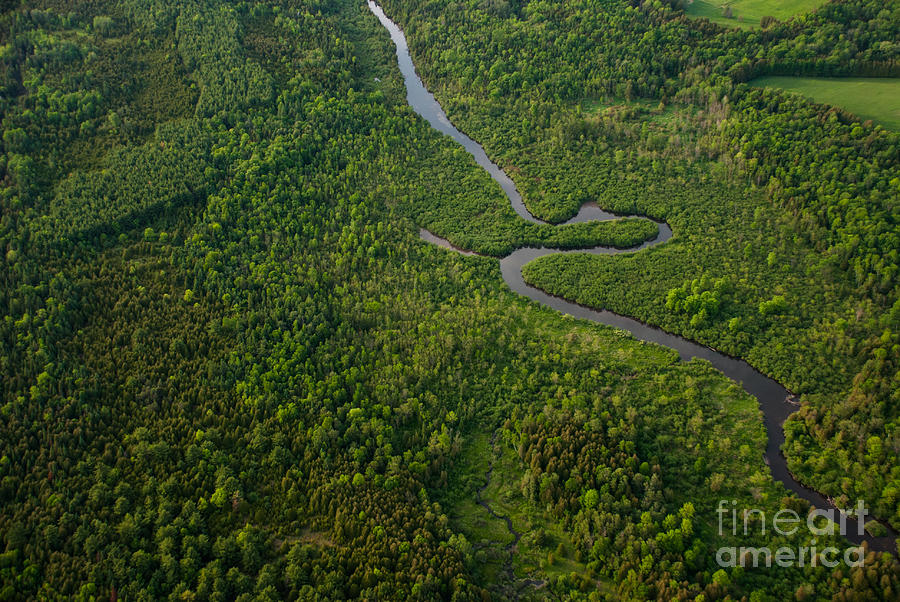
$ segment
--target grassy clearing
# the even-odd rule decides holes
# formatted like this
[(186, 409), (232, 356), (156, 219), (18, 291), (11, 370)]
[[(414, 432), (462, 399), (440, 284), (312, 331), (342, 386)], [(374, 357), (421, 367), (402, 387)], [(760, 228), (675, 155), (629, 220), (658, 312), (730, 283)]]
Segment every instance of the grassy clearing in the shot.
[[(761, 19), (765, 16), (771, 16), (783, 21), (797, 15), (809, 12), (824, 4), (824, 0), (683, 0), (685, 14), (690, 17), (701, 18), (706, 18), (715, 23), (730, 27), (752, 28), (760, 26)], [(731, 18), (725, 16), (725, 6), (731, 8)]]
[(513, 449), (499, 441), (492, 447), (489, 433), (477, 433), (470, 436), (463, 449), (462, 456), (451, 478), (452, 486), (447, 488), (456, 493), (441, 502), (450, 504), (451, 528), (462, 533), (476, 550), (474, 570), (489, 583), (499, 580), (509, 557), (505, 547), (514, 541), (505, 522), (493, 516), (483, 507), (476, 502), (476, 491), (482, 486), (492, 458), (494, 462), (490, 483), (480, 496), (500, 515), (509, 516), (516, 531), (523, 534), (512, 558), (514, 575), (520, 579), (535, 579), (553, 582), (560, 576), (572, 573), (584, 574), (587, 570), (585, 564), (575, 559), (575, 547), (558, 522), (549, 514), (525, 500), (519, 487), (524, 471), (524, 466)]
[(504, 522), (490, 515), (486, 509), (476, 503), (474, 499), (460, 501), (452, 510), (451, 526), (455, 530), (465, 535), (475, 550), (473, 571), (483, 583), (496, 583), (501, 579), (501, 575), (508, 556), (505, 548), (513, 539)]
[(614, 99), (589, 99), (582, 101), (582, 108), (585, 113), (590, 114), (595, 114), (614, 107), (628, 107), (647, 112), (651, 112), (658, 109), (660, 104), (658, 100), (638, 98), (628, 101), (623, 98), (616, 98)]
[(871, 120), (895, 131), (900, 131), (900, 79), (876, 78), (822, 78), (774, 76), (756, 79), (750, 84), (761, 87), (772, 87), (800, 94), (820, 103), (826, 103), (839, 107), (855, 114), (863, 120)]
[(514, 450), (498, 440), (493, 451), (496, 455), (492, 480), (482, 496), (497, 513), (510, 517), (515, 530), (522, 535), (512, 562), (516, 578), (542, 579), (551, 582), (561, 575), (572, 573), (584, 574), (587, 570), (584, 564), (575, 560), (575, 547), (556, 519), (525, 499), (519, 487), (524, 473), (524, 466)]
[(678, 119), (686, 111), (686, 107), (672, 104), (665, 105), (657, 100), (645, 99), (634, 99), (630, 101), (620, 98), (616, 99), (589, 99), (581, 102), (581, 108), (582, 114), (587, 117), (594, 117), (604, 114), (616, 115), (619, 120), (639, 120), (653, 124), (668, 125)]
[(476, 502), (476, 492), (484, 484), (492, 453), (490, 447), (490, 433), (473, 433), (468, 437), (458, 464), (451, 476), (451, 483), (446, 489), (446, 496), (439, 501), (449, 509), (451, 527), (456, 531), (461, 532), (477, 551), (475, 555), (476, 564), (474, 568), (485, 582), (497, 582), (507, 557), (505, 548), (513, 539), (504, 522), (491, 515), (487, 510)]

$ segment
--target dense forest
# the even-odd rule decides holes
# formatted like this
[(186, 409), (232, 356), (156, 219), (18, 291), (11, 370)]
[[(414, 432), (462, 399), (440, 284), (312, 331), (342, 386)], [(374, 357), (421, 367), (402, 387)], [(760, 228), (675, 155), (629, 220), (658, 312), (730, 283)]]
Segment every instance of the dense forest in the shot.
[[(7, 0), (0, 3), (0, 251), (0, 367), (0, 599), (488, 599), (561, 597), (575, 599), (894, 599), (900, 589), (897, 555), (866, 551), (864, 567), (721, 568), (715, 554), (720, 545), (809, 545), (810, 535), (738, 538), (717, 533), (715, 508), (720, 498), (767, 511), (809, 508), (772, 479), (763, 458), (766, 435), (756, 401), (711, 367), (613, 329), (566, 319), (505, 289), (495, 257), (525, 245), (627, 247), (655, 236), (655, 223), (639, 219), (557, 226), (526, 223), (471, 158), (410, 111), (389, 38), (365, 4), (351, 0), (124, 0)], [(550, 256), (527, 267), (527, 279), (548, 290), (640, 318), (745, 358), (801, 395), (801, 410), (787, 425), (787, 455), (798, 477), (845, 503), (864, 496), (878, 516), (900, 526), (898, 403), (898, 135), (834, 109), (743, 84), (760, 73), (897, 75), (899, 3), (849, 0), (759, 32), (723, 30), (663, 2), (390, 2), (384, 7), (405, 28), (421, 74), (453, 119), (510, 172), (533, 214), (559, 223), (589, 199), (608, 209), (666, 219), (677, 235), (670, 243), (629, 257)], [(486, 256), (463, 257), (418, 240), (420, 226)], [(512, 547), (504, 517), (525, 536)]]

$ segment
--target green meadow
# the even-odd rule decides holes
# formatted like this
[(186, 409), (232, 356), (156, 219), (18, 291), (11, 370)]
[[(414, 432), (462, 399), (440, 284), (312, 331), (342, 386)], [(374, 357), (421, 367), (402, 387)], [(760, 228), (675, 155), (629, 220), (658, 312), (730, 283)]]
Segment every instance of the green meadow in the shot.
[(755, 79), (750, 83), (755, 86), (776, 88), (800, 94), (820, 103), (824, 103), (836, 106), (851, 112), (863, 120), (871, 120), (895, 131), (900, 131), (900, 79), (892, 78), (825, 78), (773, 76)]
[[(809, 12), (823, 4), (823, 0), (732, 0), (728, 1), (716, 0), (684, 0), (683, 4), (685, 13), (690, 17), (707, 18), (711, 21), (725, 26), (749, 28), (758, 27), (762, 18), (766, 16), (772, 16), (781, 21), (786, 20), (796, 15)], [(725, 7), (731, 7), (731, 18), (725, 16)]]

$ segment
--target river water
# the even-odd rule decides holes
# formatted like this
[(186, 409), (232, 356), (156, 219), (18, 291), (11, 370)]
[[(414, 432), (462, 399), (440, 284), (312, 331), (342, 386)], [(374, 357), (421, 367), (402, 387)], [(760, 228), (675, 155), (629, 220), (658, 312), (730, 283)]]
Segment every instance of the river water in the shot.
[[(789, 392), (776, 381), (764, 375), (742, 360), (730, 357), (708, 347), (631, 318), (608, 311), (586, 307), (549, 294), (526, 283), (522, 275), (522, 267), (536, 258), (556, 253), (583, 253), (607, 255), (635, 252), (667, 242), (674, 235), (666, 222), (657, 222), (660, 231), (656, 237), (632, 248), (620, 249), (602, 246), (577, 250), (563, 250), (548, 248), (521, 248), (500, 260), (502, 278), (512, 290), (532, 300), (574, 317), (600, 323), (630, 332), (637, 339), (665, 346), (677, 351), (683, 361), (697, 358), (706, 360), (756, 398), (763, 413), (768, 438), (765, 459), (774, 478), (799, 497), (822, 509), (834, 508), (833, 504), (819, 493), (798, 482), (789, 471), (781, 447), (785, 441), (783, 423), (798, 407), (788, 402)], [(502, 188), (516, 213), (522, 218), (533, 223), (543, 223), (528, 211), (513, 181), (500, 167), (490, 160), (480, 145), (454, 127), (435, 98), (427, 89), (415, 70), (404, 33), (399, 26), (387, 17), (379, 5), (369, 0), (368, 6), (388, 32), (396, 47), (399, 68), (404, 79), (409, 105), (433, 127), (462, 145)], [(847, 539), (858, 544), (865, 539), (872, 550), (896, 551), (893, 531), (886, 537), (859, 536), (856, 527), (857, 521), (849, 516)], [(594, 203), (586, 203), (566, 224), (593, 220), (604, 221), (622, 217), (602, 210)], [(423, 229), (419, 234), (428, 242), (469, 255), (474, 253), (456, 248), (448, 241)]]

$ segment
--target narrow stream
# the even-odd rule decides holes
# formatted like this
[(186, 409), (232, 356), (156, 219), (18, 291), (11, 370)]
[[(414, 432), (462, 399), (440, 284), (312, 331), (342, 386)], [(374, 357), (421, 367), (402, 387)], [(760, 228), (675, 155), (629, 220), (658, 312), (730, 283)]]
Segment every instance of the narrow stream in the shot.
[[(797, 408), (788, 401), (789, 392), (776, 381), (762, 374), (747, 363), (640, 321), (605, 310), (592, 309), (549, 294), (526, 283), (521, 272), (523, 266), (536, 258), (556, 253), (583, 253), (606, 255), (635, 252), (664, 243), (672, 237), (672, 230), (665, 222), (657, 222), (660, 230), (656, 237), (632, 248), (622, 249), (601, 246), (577, 250), (563, 250), (548, 248), (521, 248), (500, 260), (502, 278), (512, 290), (537, 302), (577, 318), (589, 320), (628, 331), (637, 339), (662, 345), (676, 350), (684, 361), (697, 358), (706, 360), (756, 398), (763, 413), (768, 437), (765, 459), (774, 478), (799, 497), (819, 508), (835, 508), (833, 504), (818, 492), (799, 483), (789, 471), (781, 447), (785, 441), (783, 423)], [(370, 0), (367, 5), (388, 31), (396, 47), (399, 66), (407, 89), (407, 100), (412, 108), (435, 128), (462, 145), (502, 188), (516, 213), (525, 220), (535, 223), (543, 223), (528, 211), (514, 183), (502, 169), (490, 160), (480, 145), (454, 127), (435, 98), (425, 87), (415, 70), (403, 31), (385, 15), (380, 6)], [(889, 530), (889, 536), (879, 537), (858, 533), (855, 518), (847, 517), (847, 539), (857, 544), (866, 540), (870, 550), (896, 551), (894, 531)], [(566, 224), (593, 220), (602, 221), (621, 217), (602, 210), (594, 203), (586, 203)], [(420, 233), (425, 241), (469, 255), (474, 253), (456, 248), (448, 241), (422, 229)]]

